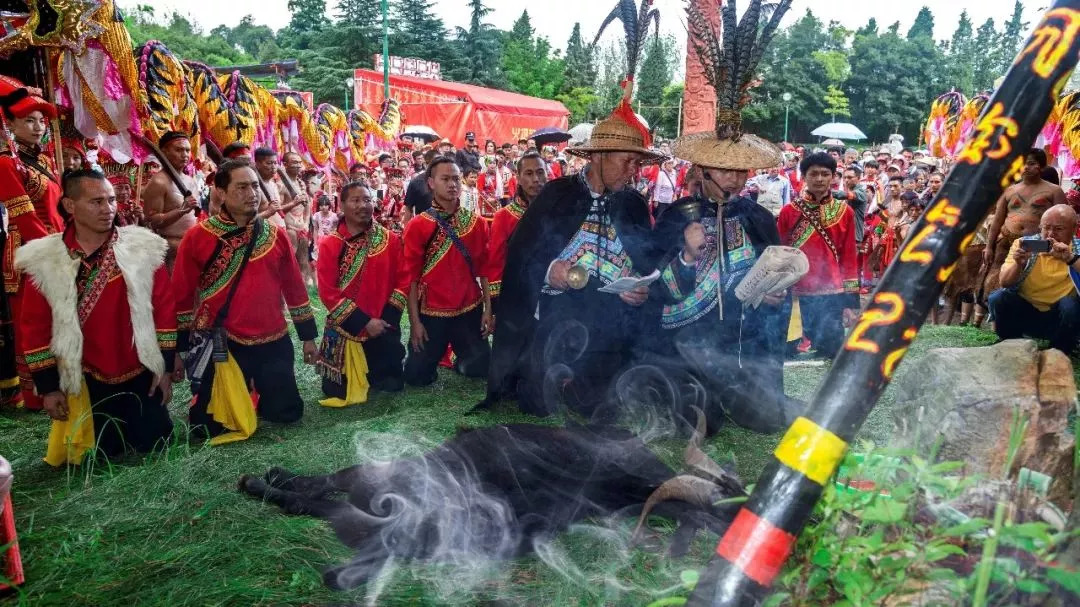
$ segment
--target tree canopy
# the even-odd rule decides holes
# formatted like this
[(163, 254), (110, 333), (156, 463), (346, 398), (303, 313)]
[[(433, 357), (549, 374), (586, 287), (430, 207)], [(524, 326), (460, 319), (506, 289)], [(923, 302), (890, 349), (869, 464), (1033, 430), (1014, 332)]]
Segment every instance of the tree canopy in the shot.
[[(935, 39), (935, 16), (929, 7), (920, 7), (907, 31), (898, 22), (886, 26), (873, 19), (852, 32), (835, 22), (825, 23), (810, 10), (779, 33), (763, 55), (758, 71), (762, 83), (749, 91), (750, 101), (743, 111), (747, 130), (775, 140), (783, 136), (785, 110), (790, 112), (791, 139), (809, 141), (811, 129), (833, 118), (853, 121), (874, 141), (884, 141), (896, 131), (915, 144), (933, 97), (954, 88), (969, 96), (988, 89), (1010, 67), (1028, 29), (1022, 1), (1016, 1), (1011, 12), (976, 26), (965, 11), (952, 32), (940, 32), (942, 40)], [(591, 34), (576, 23), (563, 51), (535, 31), (528, 11), (523, 11), (509, 31), (501, 31), (487, 22), (493, 1), (467, 0), (469, 26), (449, 29), (435, 11), (434, 0), (389, 0), (389, 41), (391, 54), (439, 61), (444, 78), (562, 101), (571, 112), (571, 122), (596, 120), (608, 114), (619, 100), (626, 61), (622, 38), (589, 45)], [(219, 26), (207, 32), (181, 13), (158, 14), (152, 6), (137, 6), (125, 22), (136, 45), (151, 39), (161, 40), (180, 57), (215, 65), (236, 65), (296, 58), (302, 72), (289, 80), (294, 89), (312, 91), (316, 101), (345, 106), (345, 81), (356, 67), (371, 68), (374, 55), (382, 52), (383, 16), (379, 0), (288, 0), (292, 21), (276, 32), (247, 16), (234, 26)], [(637, 79), (634, 102), (659, 135), (673, 138), (679, 130), (678, 106), (683, 83), (675, 81), (681, 62), (675, 39), (662, 37), (648, 41)], [(791, 93), (791, 102), (783, 102), (783, 93)]]

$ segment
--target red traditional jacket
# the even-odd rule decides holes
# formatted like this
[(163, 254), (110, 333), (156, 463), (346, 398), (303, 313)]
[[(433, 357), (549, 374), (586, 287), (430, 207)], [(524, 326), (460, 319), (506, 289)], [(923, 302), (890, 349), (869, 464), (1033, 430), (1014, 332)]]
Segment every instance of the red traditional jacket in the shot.
[[(177, 340), (176, 319), (168, 272), (163, 263), (164, 241), (156, 270), (152, 264), (145, 269), (143, 276), (153, 275), (150, 293), (129, 293), (128, 280), (138, 283), (138, 274), (125, 278), (117, 261), (117, 230), (108, 242), (90, 255), (85, 255), (75, 238), (74, 229), (69, 227), (62, 236), (67, 255), (80, 261), (74, 283), (78, 318), (82, 336), (82, 367), (84, 372), (105, 383), (116, 384), (130, 380), (146, 370), (137, 350), (137, 336), (130, 302), (149, 295), (149, 301), (142, 304), (151, 306), (153, 326), (164, 361), (164, 370), (171, 372)], [(46, 394), (60, 389), (61, 377), (54, 349), (69, 343), (74, 336), (63, 333), (68, 327), (54, 330), (53, 318), (55, 313), (43, 292), (57, 293), (57, 285), (44, 284), (50, 279), (65, 280), (61, 272), (48, 272), (46, 276), (35, 275), (31, 269), (32, 280), (26, 280), (19, 329), (22, 350), (39, 394)], [(141, 228), (120, 228), (144, 231), (141, 240), (160, 238)], [(20, 267), (30, 267), (20, 254)], [(141, 246), (137, 240), (128, 246)], [(140, 244), (152, 247), (153, 241)]]
[(47, 157), (37, 148), (18, 144), (19, 159), (15, 158), (6, 149), (0, 157), (0, 198), (6, 208), (8, 216), (8, 239), (2, 264), (5, 291), (15, 293), (19, 291), (20, 275), (13, 267), (15, 250), (23, 243), (63, 230), (63, 220), (59, 215), (57, 207), (62, 194), (62, 189)]
[(328, 310), (326, 326), (339, 328), (352, 337), (362, 340), (367, 338), (365, 327), (371, 318), (382, 318), (393, 325), (400, 317), (400, 312), (406, 302), (395, 288), (398, 284), (402, 254), (402, 240), (394, 233), (375, 222), (366, 234), (350, 235), (344, 220), (334, 232), (320, 241), (317, 265), (318, 291), (321, 300)]
[(506, 260), (507, 244), (517, 225), (525, 212), (525, 208), (519, 200), (515, 200), (497, 211), (491, 224), (484, 275), (489, 280), (489, 290), (491, 297), (497, 297), (501, 291), (501, 282)]
[(472, 266), (436, 222), (434, 214), (438, 212), (433, 208), (415, 217), (407, 224), (404, 234), (404, 255), (401, 280), (398, 286), (399, 297), (406, 297), (412, 283), (418, 283), (420, 291), (420, 313), (430, 316), (451, 317), (466, 313), (481, 304), (483, 295), (475, 279), (484, 273), (488, 235), (487, 221), (460, 207), (452, 216), (440, 214), (452, 227), (469, 254)]
[(280, 309), (283, 298), (301, 341), (314, 340), (317, 332), (311, 307), (295, 256), (284, 230), (266, 221), (252, 222), (240, 229), (226, 213), (222, 212), (196, 225), (185, 234), (178, 250), (172, 280), (177, 312), (178, 350), (186, 351), (189, 331), (210, 329), (227, 296), (233, 278), (238, 270), (250, 238), (256, 239), (247, 267), (242, 274), (223, 326), (231, 340), (246, 345), (268, 343), (287, 335), (287, 325)]
[(809, 192), (782, 208), (778, 220), (778, 227), (783, 245), (800, 248), (808, 257), (811, 269), (793, 288), (793, 294), (806, 296), (838, 294), (857, 294), (859, 286), (857, 275), (857, 252), (855, 238), (854, 214), (849, 205), (828, 195), (821, 201), (814, 202)]

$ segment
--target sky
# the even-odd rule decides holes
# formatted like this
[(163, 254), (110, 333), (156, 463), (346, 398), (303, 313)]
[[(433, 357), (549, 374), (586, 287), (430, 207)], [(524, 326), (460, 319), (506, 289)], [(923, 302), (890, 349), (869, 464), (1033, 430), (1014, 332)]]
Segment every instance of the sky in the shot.
[[(922, 5), (929, 6), (935, 17), (935, 39), (950, 39), (962, 11), (966, 10), (976, 28), (988, 18), (994, 18), (999, 28), (1012, 11), (1014, 0), (893, 0), (858, 3), (840, 0), (796, 0), (785, 19), (785, 26), (802, 16), (809, 9), (824, 22), (835, 20), (851, 30), (860, 27), (874, 16), (882, 29), (897, 21), (901, 21), (901, 33), (907, 30)], [(575, 22), (581, 22), (583, 35), (590, 39), (615, 4), (615, 0), (546, 0), (542, 2), (515, 0), (487, 0), (487, 5), (493, 9), (487, 21), (499, 29), (508, 30), (525, 9), (529, 9), (530, 18), (537, 34), (548, 37), (555, 48), (564, 48)], [(154, 6), (159, 16), (175, 10), (189, 16), (207, 32), (219, 24), (234, 25), (246, 15), (253, 14), (255, 22), (277, 29), (286, 26), (290, 19), (286, 0), (235, 0), (229, 3), (218, 0), (118, 0), (122, 8), (148, 2)], [(674, 35), (682, 48), (685, 37), (685, 0), (655, 0), (655, 6), (661, 13), (661, 31)], [(449, 28), (457, 26), (467, 27), (469, 19), (467, 0), (435, 0), (434, 7)], [(1025, 21), (1035, 22), (1051, 0), (1030, 0), (1025, 2)], [(621, 28), (616, 21), (605, 35), (605, 41), (621, 34)], [(336, 0), (327, 0), (331, 10)], [(742, 0), (738, 5), (744, 7), (748, 0)]]

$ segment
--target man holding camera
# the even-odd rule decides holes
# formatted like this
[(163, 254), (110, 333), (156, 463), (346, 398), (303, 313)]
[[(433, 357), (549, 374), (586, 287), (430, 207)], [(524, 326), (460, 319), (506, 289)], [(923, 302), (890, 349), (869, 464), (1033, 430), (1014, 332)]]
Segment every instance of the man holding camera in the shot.
[(996, 332), (1001, 339), (1029, 337), (1049, 340), (1051, 347), (1069, 354), (1076, 348), (1080, 332), (1080, 299), (1077, 286), (1080, 282), (1080, 239), (1075, 239), (1078, 217), (1072, 208), (1064, 204), (1058, 204), (1045, 211), (1040, 221), (1040, 234), (1020, 238), (1014, 242), (1000, 272), (1001, 288), (990, 295), (989, 306), (995, 320)]

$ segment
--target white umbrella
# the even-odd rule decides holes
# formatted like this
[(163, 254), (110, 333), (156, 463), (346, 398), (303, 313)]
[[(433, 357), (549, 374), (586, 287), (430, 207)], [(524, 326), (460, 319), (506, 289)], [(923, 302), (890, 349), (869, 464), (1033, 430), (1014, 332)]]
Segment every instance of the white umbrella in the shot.
[(582, 123), (575, 126), (571, 129), (569, 131), (572, 137), (571, 141), (580, 142), (587, 141), (590, 137), (595, 125), (590, 123)]
[(422, 139), (428, 142), (434, 141), (440, 138), (437, 132), (430, 127), (423, 125), (408, 125), (401, 135)]
[(826, 140), (822, 142), (821, 141), (821, 145), (828, 146), (845, 146), (844, 142), (839, 139), (831, 138)]
[(868, 138), (861, 130), (852, 124), (848, 123), (827, 123), (814, 130), (811, 134), (815, 136), (830, 138), (860, 140)]

